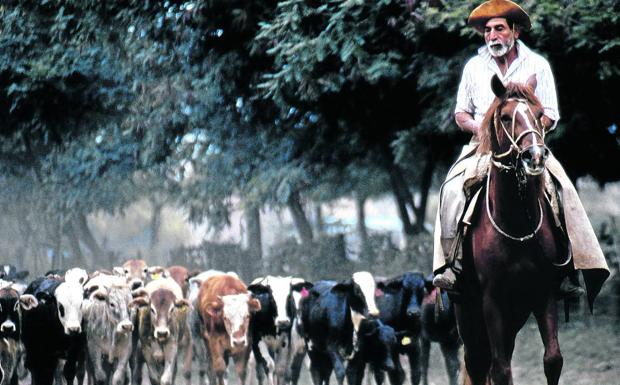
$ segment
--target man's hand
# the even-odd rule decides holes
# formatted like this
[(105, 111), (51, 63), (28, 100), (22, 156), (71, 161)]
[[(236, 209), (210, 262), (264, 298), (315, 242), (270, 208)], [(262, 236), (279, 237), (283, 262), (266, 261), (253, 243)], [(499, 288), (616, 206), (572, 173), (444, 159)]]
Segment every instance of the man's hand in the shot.
[(544, 114), (541, 118), (541, 123), (543, 126), (543, 128), (545, 131), (546, 132), (553, 126), (554, 122), (553, 120), (549, 118), (545, 115)]
[(464, 112), (456, 113), (455, 118), (458, 127), (464, 131), (470, 133), (477, 138), (479, 129), (480, 129), (480, 124), (474, 120), (471, 114)]

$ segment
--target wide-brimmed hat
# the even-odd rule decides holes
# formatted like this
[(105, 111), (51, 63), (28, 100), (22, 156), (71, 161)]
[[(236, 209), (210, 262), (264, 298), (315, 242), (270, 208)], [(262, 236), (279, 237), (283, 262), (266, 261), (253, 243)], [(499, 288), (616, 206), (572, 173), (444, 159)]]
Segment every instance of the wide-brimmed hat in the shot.
[(468, 19), (468, 24), (474, 28), (480, 33), (484, 33), (484, 29), (487, 21), (493, 18), (504, 18), (521, 26), (522, 29), (527, 30), (531, 29), (531, 22), (528, 14), (517, 4), (509, 0), (489, 0), (480, 5), (472, 11)]

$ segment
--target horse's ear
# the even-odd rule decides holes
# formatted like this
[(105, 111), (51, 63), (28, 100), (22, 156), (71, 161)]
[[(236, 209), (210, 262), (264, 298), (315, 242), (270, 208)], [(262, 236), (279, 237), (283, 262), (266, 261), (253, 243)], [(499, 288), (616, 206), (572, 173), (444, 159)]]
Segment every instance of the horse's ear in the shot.
[(536, 74), (532, 74), (527, 80), (525, 84), (531, 88), (531, 89), (533, 93), (536, 89), (537, 85), (537, 81)]
[(502, 82), (496, 74), (492, 76), (491, 83), (491, 87), (493, 92), (498, 98), (502, 98), (506, 92), (506, 88)]

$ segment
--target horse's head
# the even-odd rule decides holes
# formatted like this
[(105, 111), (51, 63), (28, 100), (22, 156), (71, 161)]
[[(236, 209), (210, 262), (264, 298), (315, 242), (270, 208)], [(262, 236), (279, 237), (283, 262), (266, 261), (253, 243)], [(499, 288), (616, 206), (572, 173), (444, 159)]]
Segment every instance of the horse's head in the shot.
[(505, 86), (495, 74), (491, 80), (492, 90), (497, 97), (489, 109), (482, 124), (480, 151), (492, 152), (494, 164), (503, 169), (522, 169), (527, 175), (540, 175), (543, 171), (549, 151), (544, 142), (545, 136), (544, 128), (540, 120), (544, 111), (542, 106), (534, 94), (535, 80), (533, 76), (526, 84), (510, 83)]

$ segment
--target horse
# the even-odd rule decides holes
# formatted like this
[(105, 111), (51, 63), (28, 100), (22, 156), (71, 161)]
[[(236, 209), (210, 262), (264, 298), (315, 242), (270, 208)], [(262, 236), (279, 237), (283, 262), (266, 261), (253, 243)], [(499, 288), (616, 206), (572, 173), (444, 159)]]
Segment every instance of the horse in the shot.
[(555, 223), (553, 211), (545, 198), (545, 161), (550, 153), (545, 144), (545, 130), (540, 120), (544, 108), (535, 96), (531, 85), (512, 83), (505, 85), (494, 75), (490, 84), (496, 97), (485, 116), (479, 136), (480, 142), (477, 152), (485, 154), (491, 153), (491, 163), (470, 224), (463, 238), (463, 263), (460, 281), (462, 297), (455, 306), (458, 328), (464, 344), (466, 374), (472, 384), (512, 385), (511, 361), (517, 334), (533, 312), (544, 346), (544, 371), (549, 385), (558, 385), (563, 363), (557, 332), (556, 290), (561, 279), (559, 265), (567, 265), (569, 255), (567, 239)]

